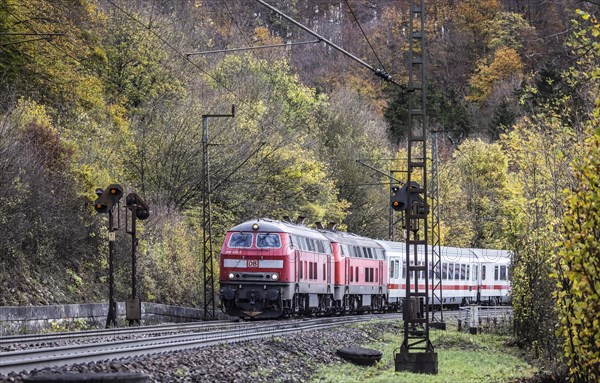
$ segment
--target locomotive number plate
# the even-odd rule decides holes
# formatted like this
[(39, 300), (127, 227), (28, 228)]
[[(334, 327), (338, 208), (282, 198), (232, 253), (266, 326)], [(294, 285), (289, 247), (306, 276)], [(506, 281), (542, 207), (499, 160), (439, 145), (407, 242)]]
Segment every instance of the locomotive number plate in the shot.
[(259, 265), (259, 261), (257, 260), (249, 260), (247, 261), (248, 263), (248, 267), (258, 267)]

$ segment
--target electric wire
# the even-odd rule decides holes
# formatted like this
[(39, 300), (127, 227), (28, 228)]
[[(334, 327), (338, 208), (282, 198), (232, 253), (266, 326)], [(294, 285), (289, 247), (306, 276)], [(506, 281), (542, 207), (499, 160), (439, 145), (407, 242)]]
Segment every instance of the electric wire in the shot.
[[(188, 56), (180, 51), (165, 39), (147, 26), (141, 21), (118, 5), (112, 0), (106, 0), (118, 10), (146, 29), (153, 35), (156, 37), (168, 47), (187, 62), (215, 81), (218, 85), (222, 87), (238, 100), (245, 106), (259, 114), (254, 106), (247, 103), (236, 93), (217, 79), (217, 78), (190, 60)], [(295, 136), (291, 133), (295, 130), (291, 130), (283, 136), (279, 143), (275, 145), (271, 145), (271, 150), (263, 155), (263, 159), (268, 158), (280, 149), (284, 147), (286, 143), (293, 142)], [(242, 33), (242, 34), (246, 40), (248, 38)], [(300, 131), (295, 135), (301, 135)], [(274, 127), (275, 126), (272, 122), (270, 125)], [(225, 5), (228, 9), (226, 2)], [(234, 19), (234, 23), (237, 24)]]
[(362, 27), (351, 6), (348, 0), (344, 0), (350, 12), (359, 28), (367, 43), (371, 49), (374, 55), (384, 71), (387, 72), (387, 70), (377, 54), (374, 48), (371, 43)]

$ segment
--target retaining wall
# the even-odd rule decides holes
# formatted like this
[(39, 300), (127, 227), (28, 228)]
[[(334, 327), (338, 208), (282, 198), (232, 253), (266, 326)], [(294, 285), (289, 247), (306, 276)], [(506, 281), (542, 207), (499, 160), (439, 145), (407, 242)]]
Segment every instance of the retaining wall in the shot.
[[(23, 333), (33, 333), (55, 329), (72, 330), (92, 328), (101, 328), (105, 327), (108, 310), (108, 303), (90, 303), (84, 304), (47, 305), (43, 306), (0, 306), (0, 335)], [(200, 309), (174, 306), (147, 302), (141, 302), (142, 324), (153, 324), (167, 322), (184, 322), (202, 320), (204, 311)], [(121, 327), (126, 325), (125, 316), (126, 309), (124, 302), (117, 302), (117, 321)], [(217, 310), (217, 318), (222, 319), (226, 316)]]

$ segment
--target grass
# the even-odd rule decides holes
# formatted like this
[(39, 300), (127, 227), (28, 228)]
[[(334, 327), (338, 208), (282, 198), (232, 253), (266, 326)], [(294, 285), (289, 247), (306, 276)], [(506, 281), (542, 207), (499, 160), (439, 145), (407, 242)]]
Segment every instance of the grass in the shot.
[(356, 366), (350, 363), (344, 363), (340, 366), (326, 366), (322, 368), (312, 381), (323, 383), (398, 383), (404, 382), (417, 383), (452, 383), (456, 382), (493, 383), (511, 382), (519, 378), (526, 378), (531, 377), (537, 372), (536, 368), (528, 364), (520, 357), (519, 350), (506, 346), (509, 337), (490, 334), (484, 334), (472, 335), (458, 332), (450, 326), (447, 331), (431, 330), (430, 338), (438, 355), (438, 375), (417, 374), (405, 372), (395, 372), (394, 351), (402, 344), (402, 331), (399, 327), (397, 333), (384, 333), (377, 342), (361, 346), (383, 351), (383, 358), (377, 365), (369, 367)]

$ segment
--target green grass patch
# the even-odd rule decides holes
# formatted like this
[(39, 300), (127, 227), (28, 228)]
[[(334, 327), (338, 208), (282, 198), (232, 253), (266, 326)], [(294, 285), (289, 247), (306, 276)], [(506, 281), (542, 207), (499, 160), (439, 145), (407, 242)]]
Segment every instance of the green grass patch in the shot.
[(324, 366), (311, 381), (323, 383), (398, 383), (402, 382), (419, 383), (442, 383), (467, 382), (480, 383), (491, 382), (495, 383), (510, 382), (516, 379), (532, 377), (538, 370), (523, 360), (518, 349), (506, 345), (510, 337), (490, 334), (483, 334), (473, 335), (457, 332), (455, 327), (449, 327), (448, 331), (431, 330), (430, 338), (438, 355), (438, 375), (416, 374), (405, 372), (395, 372), (394, 353), (402, 343), (402, 331), (399, 327), (397, 331), (380, 334), (376, 342), (363, 345), (356, 345), (383, 351), (383, 358), (377, 365), (369, 367), (361, 367), (345, 361), (339, 366)]

